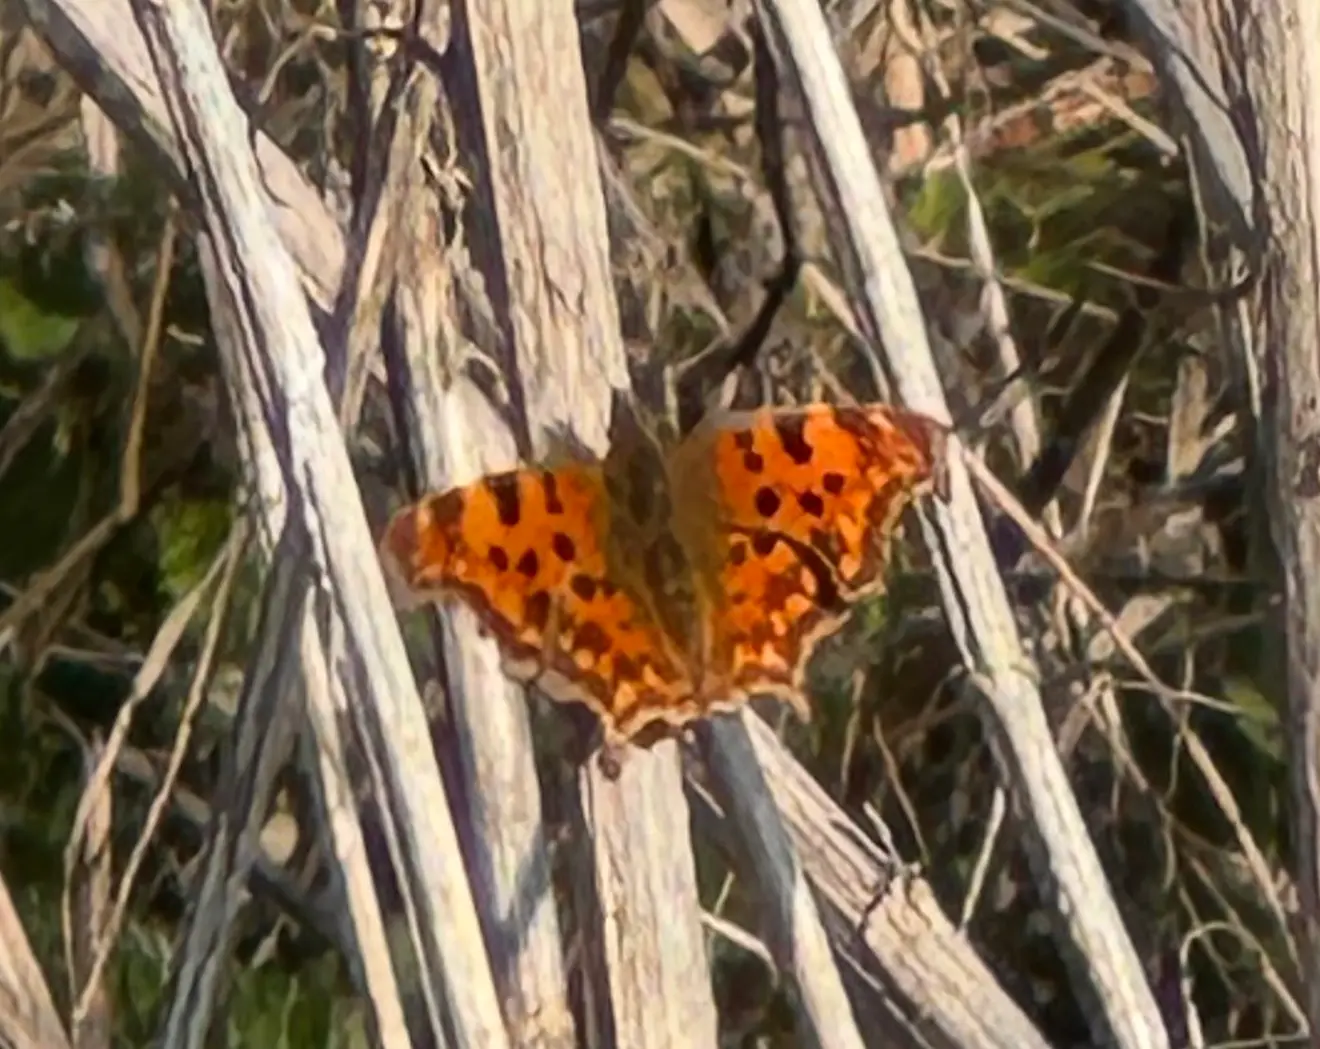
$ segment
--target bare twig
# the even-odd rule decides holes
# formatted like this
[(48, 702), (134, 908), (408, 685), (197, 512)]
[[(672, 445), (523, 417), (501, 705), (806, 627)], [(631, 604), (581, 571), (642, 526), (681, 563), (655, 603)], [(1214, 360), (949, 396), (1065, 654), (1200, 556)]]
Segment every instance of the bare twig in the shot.
[[(139, 870), (165, 809), (187, 753), (193, 723), (204, 699), (233, 588), (246, 546), (246, 529), (239, 525), (201, 586), (208, 588), (215, 583), (207, 630), (166, 769), (159, 787), (148, 809), (143, 828), (124, 866), (111, 911), (97, 933), (95, 954), (83, 984), (75, 989), (72, 1025), (76, 1032), (81, 1027), (94, 996), (100, 992), (100, 978), (115, 946)], [(118, 758), (116, 754), (103, 754), (102, 761), (111, 763)]]
[(34, 955), (4, 879), (0, 876), (0, 1044), (18, 1049), (72, 1049), (58, 1015), (51, 994)]
[(770, 906), (763, 931), (779, 964), (795, 983), (800, 1032), (810, 1031), (813, 1042), (827, 1049), (864, 1045), (804, 871), (748, 736), (746, 721), (757, 716), (746, 711), (739, 719), (720, 719), (698, 730), (706, 737), (709, 767), (721, 785), (727, 808), (743, 839), (760, 898)]
[[(430, 448), (444, 447), (444, 479), (548, 452), (553, 435), (571, 435), (582, 447), (605, 450), (613, 390), (626, 386), (626, 364), (609, 262), (605, 212), (576, 25), (568, 9), (503, 2), (464, 5), (455, 23), (456, 54), (446, 81), (462, 154), (482, 162), (466, 214), (472, 256), (486, 281), (500, 326), (501, 344), (480, 347), (498, 362), (507, 389), (514, 434), (492, 426), (491, 413), (451, 352), (443, 412), (423, 420), (432, 430)], [(607, 1007), (620, 1043), (642, 1047), (669, 1044), (681, 1022), (685, 1038), (704, 1043), (717, 1037), (713, 994), (704, 965), (704, 940), (676, 746), (670, 742), (625, 763), (617, 783), (607, 780), (594, 760), (579, 775), (596, 866), (579, 887), (603, 913), (600, 944), (605, 985), (587, 988), (594, 1004)], [(472, 787), (483, 881), (499, 914), (523, 915), (548, 929), (552, 905), (532, 823), (539, 807), (525, 700), (506, 685), (492, 689), (499, 661), (462, 614), (448, 618), (451, 691), (460, 753), (479, 781)], [(566, 1022), (551, 1014), (546, 1029), (551, 1037), (572, 1039)], [(482, 447), (471, 434), (499, 435)], [(628, 930), (615, 926), (615, 915), (629, 915)], [(444, 425), (460, 440), (439, 441)], [(681, 1021), (671, 1006), (678, 1000), (686, 1007)]]
[[(67, 880), (63, 935), (70, 992), (79, 1001), (76, 1013), (69, 1022), (75, 1049), (109, 1049), (113, 1033), (114, 1004), (110, 989), (102, 980), (103, 961), (110, 951), (114, 934), (109, 933), (106, 919), (112, 892), (112, 839), (115, 792), (108, 783), (89, 818), (78, 864), (66, 874)], [(94, 739), (82, 751), (84, 771), (90, 773), (99, 760), (103, 747)]]
[(1042, 1049), (1046, 1044), (1039, 1031), (1005, 992), (962, 934), (946, 919), (927, 884), (904, 870), (900, 860), (857, 825), (777, 740), (772, 730), (759, 717), (743, 716), (760, 766), (814, 893), (850, 988), (855, 1014), (879, 1024), (879, 1033), (866, 1024), (867, 1044), (928, 1045), (927, 1032), (939, 1032), (933, 1043), (994, 1049)]
[[(479, 71), (465, 57), (446, 69), (474, 110), (452, 105), (434, 71), (418, 69), (400, 100), (380, 224), (403, 231), (388, 261), (394, 288), (395, 340), (385, 345), (390, 387), (413, 483), (429, 490), (512, 464), (516, 456), (511, 437), (463, 366), (470, 350), (459, 322), (463, 284), (480, 278), (490, 288), (503, 279), (499, 273), (466, 273), (469, 242), (461, 231), (446, 243), (445, 212), (474, 194), (537, 202), (536, 190), (522, 181), (518, 166), (500, 166), (495, 186), (482, 184), (482, 156), (501, 147), (483, 137), (479, 111), (495, 105), (511, 120), (556, 128), (560, 122), (535, 113), (550, 99), (581, 91), (581, 70), (572, 64), (545, 70), (545, 80), (518, 79), (512, 91), (498, 92), (487, 77), (503, 76), (504, 64), (487, 65), (485, 54)], [(428, 609), (431, 655), (424, 661), (439, 664), (453, 733), (445, 738), (445, 754), (464, 787), (457, 794), (468, 836), (472, 880), (506, 1022), (516, 1043), (570, 1045), (575, 1037), (563, 967), (560, 925), (554, 899), (526, 691), (505, 678), (494, 643), (481, 637), (466, 609), (454, 609), (438, 614)], [(507, 247), (509, 266), (535, 273), (535, 209), (510, 207), (497, 232), (508, 241), (485, 245), (485, 257), (499, 258)], [(488, 32), (482, 19), (503, 14), (497, 6), (476, 19), (455, 20), (452, 56), (468, 55), (471, 40)], [(501, 46), (538, 48), (543, 26), (527, 24), (519, 41), (501, 36)], [(539, 309), (532, 289), (514, 288), (511, 307), (521, 314)], [(450, 184), (469, 188), (447, 200), (427, 170), (441, 170)], [(436, 35), (443, 13), (437, 5), (418, 28), (427, 40)], [(539, 152), (531, 163), (543, 167), (563, 163), (553, 152)], [(543, 230), (548, 239), (572, 236), (563, 228)], [(533, 256), (514, 255), (520, 245)], [(460, 150), (456, 137), (473, 144)], [(562, 346), (579, 342), (568, 334)]]
[[(230, 91), (204, 10), (191, 0), (163, 7), (140, 1), (134, 7), (148, 44), (214, 254), (208, 285), (233, 313), (238, 337), (221, 343), (226, 377), (239, 404), (256, 404), (254, 431), (267, 428), (290, 497), (288, 556), (301, 561), (295, 577), (311, 584), (311, 601), (294, 591), (285, 612), (308, 680), (308, 710), (318, 743), (330, 827), (342, 862), (361, 865), (362, 837), (349, 801), (345, 726), (352, 726), (356, 741), (384, 773), (381, 818), (405, 846), (394, 853), (402, 893), (417, 915), (415, 949), (436, 997), (444, 996), (450, 1030), (459, 1046), (501, 1046), (506, 1037), (442, 782), (429, 748), (419, 745), (429, 734), (379, 571), (334, 409), (323, 382), (316, 334), (291, 261), (270, 221), (244, 117)], [(348, 896), (380, 1037), (391, 1046), (408, 1042), (383, 936), (378, 902), (349, 891)], [(199, 1044), (205, 1035), (212, 997), (173, 1002), (166, 1040), (173, 1044)], [(217, 848), (244, 877), (254, 851), (243, 828), (233, 828), (234, 836)], [(278, 508), (260, 507), (280, 532)], [(303, 631), (303, 609), (308, 610), (316, 631)], [(212, 868), (212, 876), (230, 879), (228, 869)], [(438, 1034), (440, 1021), (432, 1007), (429, 1021)]]
[[(936, 560), (949, 626), (967, 664), (984, 676), (989, 685), (985, 714), (992, 733), (1004, 740), (1001, 765), (1015, 801), (1039, 836), (1028, 835), (1029, 855), (1044, 895), (1060, 901), (1062, 946), (1084, 1002), (1096, 1003), (1092, 1015), (1096, 1035), (1126, 1047), (1160, 1049), (1169, 1043), (1138, 957), (1124, 927), (1052, 742), (1036, 685), (1024, 669), (1022, 648), (965, 470), (955, 457), (950, 475), (952, 497), (948, 508), (935, 506), (932, 522), (923, 515), (923, 529)], [(894, 383), (906, 404), (942, 420), (949, 418), (916, 296), (861, 128), (819, 9), (801, 0), (766, 0), (759, 6), (782, 65), (800, 79), (818, 144), (823, 178), (845, 226), (845, 242), (837, 246), (858, 282), (864, 325), (889, 351)]]

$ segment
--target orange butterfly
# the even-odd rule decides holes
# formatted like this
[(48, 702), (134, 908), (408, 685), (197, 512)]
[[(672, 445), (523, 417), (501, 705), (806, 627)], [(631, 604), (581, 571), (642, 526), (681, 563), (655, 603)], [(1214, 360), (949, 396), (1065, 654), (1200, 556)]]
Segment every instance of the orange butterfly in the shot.
[(843, 408), (818, 405), (734, 413), (704, 423), (653, 465), (636, 454), (609, 455), (604, 462), (513, 470), (429, 496), (395, 514), (381, 542), (382, 559), (415, 599), (464, 599), (501, 646), (507, 673), (558, 700), (583, 702), (600, 716), (608, 743), (627, 741), (649, 727), (673, 726), (738, 706), (757, 693), (786, 700), (804, 720), (811, 716), (803, 692), (806, 665), (818, 643), (838, 629), (854, 601), (882, 589), (889, 535), (908, 501), (932, 487), (943, 488), (946, 428), (923, 415), (883, 405)]

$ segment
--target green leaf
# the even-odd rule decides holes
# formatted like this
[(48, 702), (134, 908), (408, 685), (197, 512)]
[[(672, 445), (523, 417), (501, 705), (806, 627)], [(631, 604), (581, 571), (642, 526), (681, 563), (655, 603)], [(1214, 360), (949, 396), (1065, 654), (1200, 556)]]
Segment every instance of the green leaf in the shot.
[(165, 586), (176, 601), (200, 582), (228, 536), (232, 525), (231, 507), (228, 501), (167, 500), (153, 511), (152, 518), (161, 549), (160, 568)]
[(28, 362), (45, 360), (58, 356), (70, 347), (81, 323), (80, 318), (44, 311), (21, 293), (11, 281), (0, 278), (0, 343), (13, 359)]
[(1250, 679), (1239, 675), (1233, 675), (1226, 678), (1223, 687), (1225, 698), (1239, 710), (1239, 729), (1255, 746), (1259, 751), (1279, 761), (1283, 761), (1281, 726), (1276, 708)]

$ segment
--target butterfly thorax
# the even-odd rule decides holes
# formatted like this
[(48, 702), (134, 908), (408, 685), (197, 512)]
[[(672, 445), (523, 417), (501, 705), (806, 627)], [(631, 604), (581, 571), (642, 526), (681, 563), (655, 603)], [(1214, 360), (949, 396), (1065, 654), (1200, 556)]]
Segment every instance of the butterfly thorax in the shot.
[(630, 440), (616, 440), (603, 464), (607, 494), (600, 529), (610, 570), (628, 590), (631, 597), (653, 617), (692, 674), (694, 689), (700, 690), (702, 677), (710, 661), (708, 626), (716, 612), (724, 552), (720, 534), (715, 474), (708, 461), (681, 454), (646, 435)]

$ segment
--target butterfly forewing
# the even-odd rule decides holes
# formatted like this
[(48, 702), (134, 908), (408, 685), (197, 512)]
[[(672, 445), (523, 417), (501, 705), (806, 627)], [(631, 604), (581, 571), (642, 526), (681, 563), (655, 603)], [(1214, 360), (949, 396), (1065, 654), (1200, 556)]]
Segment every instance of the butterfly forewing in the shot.
[(934, 453), (926, 426), (913, 423), (911, 414), (884, 407), (848, 408), (814, 405), (799, 409), (763, 410), (731, 419), (712, 439), (717, 474), (725, 480), (721, 490), (723, 515), (734, 528), (773, 530), (817, 551), (835, 573), (842, 591), (850, 595), (863, 592), (882, 579), (885, 540), (903, 507), (932, 476)]
[(680, 457), (711, 461), (720, 504), (716, 514), (725, 540), (726, 556), (720, 577), (722, 605), (713, 622), (713, 679), (724, 679), (740, 692), (766, 691), (791, 699), (800, 710), (806, 663), (820, 640), (837, 630), (853, 601), (882, 587), (888, 538), (904, 506), (930, 481), (939, 456), (941, 428), (924, 417), (886, 407), (848, 408), (815, 405), (794, 409), (769, 409), (731, 415), (692, 437)]

